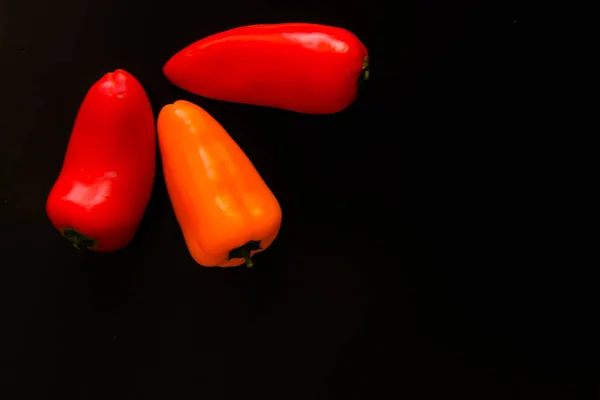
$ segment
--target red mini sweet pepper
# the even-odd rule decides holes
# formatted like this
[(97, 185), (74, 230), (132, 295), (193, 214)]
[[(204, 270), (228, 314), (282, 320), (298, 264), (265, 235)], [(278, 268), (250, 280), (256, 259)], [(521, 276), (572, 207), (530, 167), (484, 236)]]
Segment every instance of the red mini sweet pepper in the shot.
[(325, 114), (338, 112), (349, 106), (357, 97), (359, 85), (369, 77), (369, 59), (367, 49), (354, 34), (342, 28), (307, 23), (276, 24), (244, 26), (209, 36), (192, 44), (175, 54), (166, 64), (163, 69), (165, 75), (173, 84), (198, 95), (219, 100), (273, 107), (311, 114)]
[(97, 251), (113, 251), (126, 246), (133, 238), (149, 201), (155, 176), (156, 150), (156, 138), (153, 114), (149, 100), (141, 84), (125, 70), (118, 70), (108, 73), (91, 87), (79, 109), (69, 141), (61, 172), (48, 197), (46, 207), (47, 214), (55, 227), (78, 248), (86, 248)]

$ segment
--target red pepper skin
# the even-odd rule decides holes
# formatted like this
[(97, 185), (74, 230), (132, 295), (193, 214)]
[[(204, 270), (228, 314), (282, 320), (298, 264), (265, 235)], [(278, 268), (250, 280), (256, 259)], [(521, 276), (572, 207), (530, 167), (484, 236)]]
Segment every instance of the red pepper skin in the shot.
[(163, 72), (172, 83), (195, 94), (218, 100), (273, 107), (309, 114), (326, 114), (339, 112), (349, 106), (357, 98), (359, 82), (368, 79), (368, 53), (366, 48), (354, 34), (342, 28), (306, 23), (276, 24), (244, 26), (216, 34), (197, 41), (174, 55), (163, 68)]
[(60, 174), (47, 199), (46, 210), (53, 225), (78, 248), (85, 247), (95, 251), (113, 251), (125, 247), (134, 236), (150, 198), (155, 175), (156, 151), (156, 138), (153, 114), (149, 100), (141, 84), (126, 71), (118, 69), (112, 73), (108, 73), (91, 87), (82, 103), (76, 118)]

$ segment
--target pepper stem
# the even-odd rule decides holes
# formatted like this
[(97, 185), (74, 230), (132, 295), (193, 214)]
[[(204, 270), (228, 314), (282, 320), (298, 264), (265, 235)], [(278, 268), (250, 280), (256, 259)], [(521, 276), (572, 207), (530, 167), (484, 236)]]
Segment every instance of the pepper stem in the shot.
[(361, 70), (362, 72), (361, 77), (363, 81), (367, 81), (368, 80), (370, 75), (369, 62), (369, 57), (367, 56), (365, 57), (364, 57)]
[(361, 73), (358, 82), (358, 87), (360, 93), (364, 88), (365, 84), (365, 82), (369, 79), (370, 75), (369, 62), (369, 57), (365, 56), (362, 63)]
[(247, 268), (253, 268), (253, 261), (251, 258), (251, 251), (256, 250), (261, 250), (260, 241), (252, 240), (241, 246), (230, 251), (228, 259), (239, 258), (244, 258), (245, 262)]
[(243, 257), (247, 268), (252, 268), (253, 266), (253, 260), (251, 259), (249, 250), (245, 247), (241, 250), (241, 252)]
[(96, 247), (96, 241), (88, 237), (83, 234), (72, 228), (61, 228), (60, 231), (61, 235), (71, 242), (74, 247), (79, 250), (83, 249), (87, 249), (91, 248)]

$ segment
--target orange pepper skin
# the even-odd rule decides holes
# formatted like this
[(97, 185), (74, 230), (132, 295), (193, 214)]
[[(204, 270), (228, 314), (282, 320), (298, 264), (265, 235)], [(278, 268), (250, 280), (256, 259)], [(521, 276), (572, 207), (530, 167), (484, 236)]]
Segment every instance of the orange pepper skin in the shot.
[(205, 266), (232, 267), (245, 263), (248, 267), (252, 266), (251, 256), (269, 247), (279, 232), (282, 216), (280, 205), (247, 156), (217, 121), (202, 108), (189, 102), (181, 100), (162, 108), (158, 118), (157, 128), (164, 175), (169, 195), (179, 224), (191, 255), (198, 264)]

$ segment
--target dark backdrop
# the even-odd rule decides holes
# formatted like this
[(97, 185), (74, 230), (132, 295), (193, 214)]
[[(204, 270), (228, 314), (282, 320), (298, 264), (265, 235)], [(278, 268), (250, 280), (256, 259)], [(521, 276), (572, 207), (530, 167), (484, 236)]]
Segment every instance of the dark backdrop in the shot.
[[(519, 41), (520, 21), (509, 5), (494, 9), (464, 2), (305, 1), (301, 2), (166, 1), (2, 1), (0, 9), (1, 90), (0, 173), (1, 262), (0, 273), (2, 398), (123, 399), (329, 399), (427, 398), (455, 396), (470, 399), (574, 399), (586, 394), (591, 350), (585, 291), (580, 290), (559, 247), (569, 234), (553, 228), (552, 218), (538, 218), (538, 204), (530, 198), (541, 175), (526, 169), (525, 132), (519, 122), (531, 106), (520, 75), (525, 53)], [(124, 68), (143, 82), (155, 111), (180, 98), (199, 103), (218, 119), (247, 153), (279, 199), (284, 212), (283, 229), (273, 246), (255, 259), (255, 269), (205, 269), (194, 264), (187, 251), (159, 172), (150, 206), (133, 244), (111, 255), (76, 251), (56, 233), (45, 214), (44, 201), (59, 171), (75, 114), (89, 86), (114, 68)], [(242, 24), (303, 21), (342, 26), (354, 32), (369, 48), (373, 68), (367, 90), (351, 108), (334, 116), (314, 116), (207, 100), (176, 89), (162, 75), (161, 66), (177, 50), (201, 37)]]

